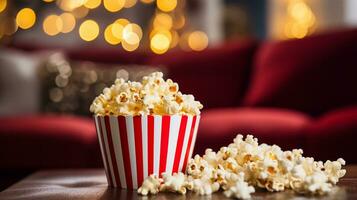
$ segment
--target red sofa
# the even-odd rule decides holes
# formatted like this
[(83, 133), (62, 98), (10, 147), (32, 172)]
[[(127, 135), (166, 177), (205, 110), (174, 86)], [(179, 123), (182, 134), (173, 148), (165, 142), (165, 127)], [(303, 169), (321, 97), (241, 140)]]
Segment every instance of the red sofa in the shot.
[[(357, 29), (312, 36), (304, 39), (272, 42), (259, 42), (254, 40), (232, 41), (226, 44), (200, 52), (171, 52), (161, 56), (141, 53), (122, 54), (111, 51), (72, 50), (67, 52), (71, 59), (86, 59), (95, 61), (117, 63), (132, 63), (167, 66), (168, 71), (167, 76), (178, 82), (183, 92), (192, 93), (205, 105), (199, 129), (195, 152), (202, 153), (207, 146), (216, 149), (229, 143), (239, 133), (256, 135), (262, 142), (281, 145), (284, 149), (293, 148), (303, 148), (306, 155), (313, 156), (319, 159), (335, 159), (342, 156), (349, 163), (357, 163), (353, 148), (357, 139), (357, 63)], [(102, 166), (94, 125), (91, 119), (72, 116), (37, 115), (12, 118), (0, 118), (0, 169), (26, 169), (80, 167), (98, 167)]]

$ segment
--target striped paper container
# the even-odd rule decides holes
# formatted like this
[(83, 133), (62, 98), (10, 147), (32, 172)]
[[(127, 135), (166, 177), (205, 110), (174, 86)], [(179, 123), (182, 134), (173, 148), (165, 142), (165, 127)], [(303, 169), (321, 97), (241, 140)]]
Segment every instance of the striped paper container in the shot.
[(146, 116), (96, 116), (94, 117), (105, 170), (109, 186), (133, 189), (140, 187), (145, 177), (154, 174), (158, 175), (164, 172), (172, 173), (181, 171), (184, 172), (189, 158), (191, 158), (195, 142), (200, 119), (200, 116), (172, 115), (170, 116), (148, 115)]

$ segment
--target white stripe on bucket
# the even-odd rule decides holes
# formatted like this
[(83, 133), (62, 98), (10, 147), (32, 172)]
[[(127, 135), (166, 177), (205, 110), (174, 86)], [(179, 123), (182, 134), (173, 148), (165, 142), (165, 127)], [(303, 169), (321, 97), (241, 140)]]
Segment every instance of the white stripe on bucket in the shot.
[(142, 142), (143, 160), (143, 177), (145, 177), (149, 176), (148, 171), (148, 123), (147, 119), (148, 120), (147, 116), (142, 116), (141, 125), (142, 123)]
[(125, 179), (125, 174), (123, 161), (123, 157), (121, 143), (121, 139), (119, 134), (118, 119), (117, 117), (112, 116), (108, 119), (110, 119), (110, 125), (113, 143), (114, 150), (116, 153), (116, 158), (120, 180), (121, 185), (123, 188), (127, 188), (126, 182)]
[(131, 116), (127, 116), (126, 119), (127, 135), (128, 139), (128, 143), (130, 158), (131, 170), (133, 187), (136, 188), (137, 188), (138, 185), (137, 180), (137, 168), (135, 151), (135, 135), (134, 130), (133, 117)]
[(171, 117), (169, 133), (169, 137), (168, 148), (167, 159), (166, 172), (168, 172), (172, 173), (173, 165), (174, 161), (177, 142), (180, 126), (180, 121), (181, 123), (182, 116), (175, 115)]
[(153, 169), (154, 174), (159, 175), (160, 156), (161, 135), (162, 123), (162, 117), (160, 116), (154, 116), (154, 157), (153, 155), (154, 159), (153, 161), (154, 167), (154, 171)]

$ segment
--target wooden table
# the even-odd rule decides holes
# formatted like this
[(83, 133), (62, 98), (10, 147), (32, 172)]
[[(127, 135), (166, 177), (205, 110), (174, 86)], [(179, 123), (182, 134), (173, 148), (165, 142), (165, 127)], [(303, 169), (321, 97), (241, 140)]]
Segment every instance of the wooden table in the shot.
[[(3, 200), (31, 199), (62, 200), (70, 199), (81, 200), (87, 199), (100, 200), (125, 199), (155, 199), (159, 200), (174, 199), (180, 200), (189, 199), (218, 199), (227, 199), (220, 191), (210, 196), (200, 196), (190, 193), (183, 195), (168, 193), (161, 193), (157, 195), (146, 197), (140, 196), (135, 192), (137, 191), (108, 188), (103, 170), (95, 169), (86, 169), (84, 170), (54, 170), (40, 171), (33, 174), (22, 180), (0, 193), (0, 199)], [(337, 199), (357, 199), (357, 166), (347, 166), (347, 174), (334, 189), (333, 193), (320, 197), (312, 196), (308, 197), (304, 196), (298, 196), (290, 191), (274, 193), (270, 193), (263, 191), (258, 191), (254, 194), (252, 199)]]

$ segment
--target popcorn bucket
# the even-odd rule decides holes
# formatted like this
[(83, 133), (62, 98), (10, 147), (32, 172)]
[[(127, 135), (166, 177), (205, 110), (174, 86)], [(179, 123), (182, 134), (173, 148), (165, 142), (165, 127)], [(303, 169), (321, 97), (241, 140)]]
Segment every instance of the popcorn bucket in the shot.
[(107, 179), (109, 186), (133, 189), (140, 187), (144, 179), (151, 174), (159, 175), (163, 172), (174, 173), (174, 172), (185, 171), (188, 160), (191, 158), (197, 134), (198, 125), (199, 127), (200, 116), (172, 115), (147, 115), (145, 116), (94, 116), (99, 142)]

